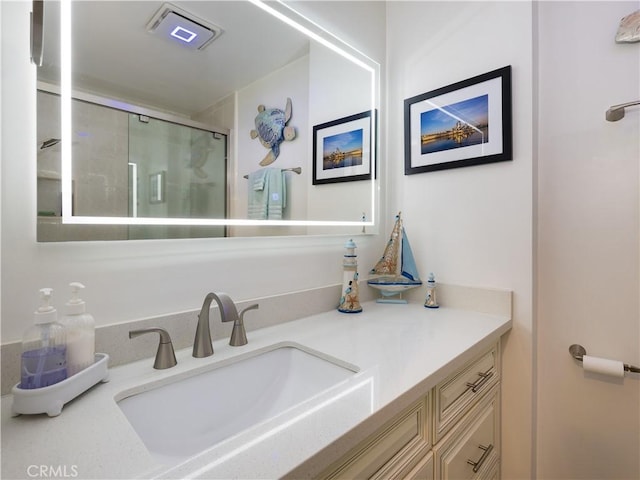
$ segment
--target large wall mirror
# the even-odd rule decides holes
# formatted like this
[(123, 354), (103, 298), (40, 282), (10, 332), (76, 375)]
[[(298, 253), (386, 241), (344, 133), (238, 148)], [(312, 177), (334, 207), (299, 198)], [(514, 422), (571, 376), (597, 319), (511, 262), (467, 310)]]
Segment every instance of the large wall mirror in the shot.
[(38, 68), (38, 130), (37, 135), (38, 189), (38, 241), (93, 240), (376, 232), (378, 72), (378, 64), (280, 2), (242, 1), (78, 1), (45, 1), (43, 63)]

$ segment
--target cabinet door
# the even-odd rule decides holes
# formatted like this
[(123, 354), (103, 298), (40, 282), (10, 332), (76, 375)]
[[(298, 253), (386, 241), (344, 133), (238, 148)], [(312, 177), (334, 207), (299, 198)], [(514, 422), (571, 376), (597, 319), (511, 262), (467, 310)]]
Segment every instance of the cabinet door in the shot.
[(403, 477), (403, 480), (434, 480), (434, 456), (432, 452), (429, 452), (429, 454), (423, 458), (419, 464), (407, 474)]
[(319, 477), (325, 479), (362, 479), (377, 478), (386, 480), (394, 478), (402, 479), (419, 464), (430, 450), (429, 429), (430, 396), (427, 396), (400, 414), (389, 422), (368, 440), (353, 450)]
[(476, 404), (478, 400), (498, 382), (500, 377), (499, 364), (499, 347), (497, 343), (493, 348), (470, 363), (458, 372), (436, 386), (434, 390), (434, 443), (436, 443)]
[(480, 479), (491, 478), (499, 459), (500, 442), (499, 431), (499, 389), (497, 385), (493, 390), (456, 425), (442, 441), (434, 447), (435, 457), (435, 475), (437, 479), (449, 480)]

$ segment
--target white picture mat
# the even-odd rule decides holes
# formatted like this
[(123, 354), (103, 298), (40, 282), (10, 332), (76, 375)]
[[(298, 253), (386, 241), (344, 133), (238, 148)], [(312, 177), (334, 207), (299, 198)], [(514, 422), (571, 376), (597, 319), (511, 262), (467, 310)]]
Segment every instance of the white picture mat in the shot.
[[(502, 153), (503, 145), (502, 88), (502, 78), (498, 77), (473, 85), (415, 103), (410, 106), (411, 168), (419, 167), (498, 154)], [(421, 128), (420, 115), (424, 112), (437, 108), (443, 108), (456, 103), (480, 96), (488, 93), (488, 110), (489, 142), (424, 154), (421, 153)]]
[[(339, 178), (360, 175), (367, 175), (371, 173), (371, 117), (368, 116), (363, 118), (354, 120), (318, 130), (316, 133), (316, 143), (317, 147), (316, 158), (316, 178), (321, 180)], [(363, 161), (362, 165), (337, 168), (327, 170), (323, 170), (324, 144), (324, 138), (333, 136), (361, 129), (363, 132), (363, 156)]]

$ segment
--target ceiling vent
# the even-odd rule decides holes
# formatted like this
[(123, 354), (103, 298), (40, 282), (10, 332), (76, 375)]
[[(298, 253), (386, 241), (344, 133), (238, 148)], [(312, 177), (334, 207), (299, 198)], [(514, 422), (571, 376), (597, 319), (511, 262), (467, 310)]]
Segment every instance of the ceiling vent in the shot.
[(203, 50), (222, 34), (223, 30), (218, 26), (200, 19), (186, 11), (169, 3), (165, 3), (161, 7), (148, 22), (146, 27), (148, 32), (156, 35), (193, 50)]

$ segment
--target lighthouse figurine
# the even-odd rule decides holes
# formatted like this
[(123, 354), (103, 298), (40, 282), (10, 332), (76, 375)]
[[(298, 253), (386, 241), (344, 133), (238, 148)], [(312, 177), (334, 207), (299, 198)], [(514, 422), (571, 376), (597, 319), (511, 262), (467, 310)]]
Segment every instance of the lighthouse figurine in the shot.
[(429, 273), (427, 284), (427, 293), (424, 305), (424, 307), (429, 308), (439, 308), (436, 297), (436, 285), (435, 278), (433, 273)]
[(345, 252), (343, 262), (343, 276), (342, 297), (341, 295), (338, 311), (344, 313), (359, 313), (363, 310), (359, 302), (358, 280), (357, 263), (357, 256), (355, 253), (356, 243), (351, 239), (345, 243)]

